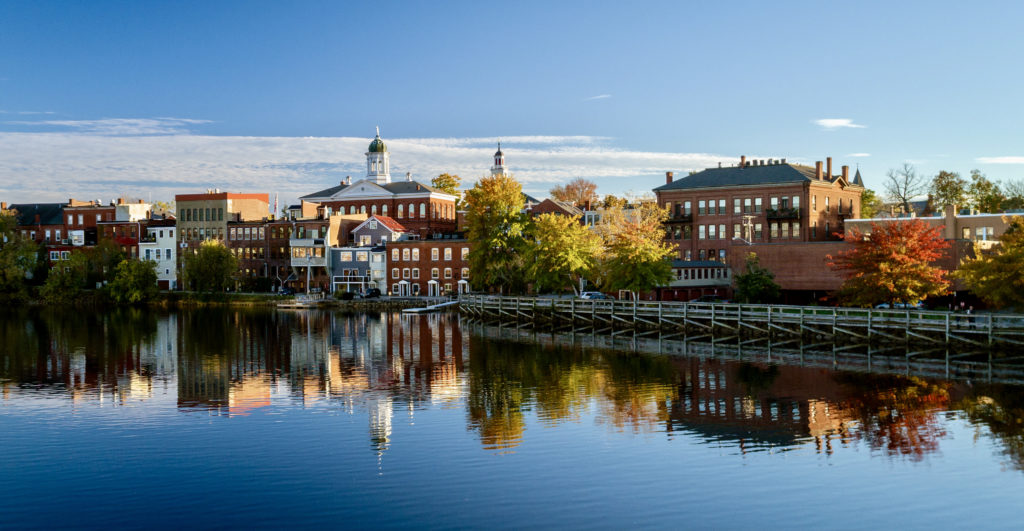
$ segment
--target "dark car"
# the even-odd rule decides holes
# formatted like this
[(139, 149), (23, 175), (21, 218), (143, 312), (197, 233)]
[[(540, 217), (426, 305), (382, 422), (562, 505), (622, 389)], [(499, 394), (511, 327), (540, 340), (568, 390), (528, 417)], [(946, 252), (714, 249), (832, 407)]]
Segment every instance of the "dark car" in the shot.
[(278, 292), (279, 295), (287, 296), (294, 295), (294, 290), (288, 287), (281, 287)]
[(379, 288), (370, 288), (364, 293), (363, 298), (380, 298), (382, 294)]

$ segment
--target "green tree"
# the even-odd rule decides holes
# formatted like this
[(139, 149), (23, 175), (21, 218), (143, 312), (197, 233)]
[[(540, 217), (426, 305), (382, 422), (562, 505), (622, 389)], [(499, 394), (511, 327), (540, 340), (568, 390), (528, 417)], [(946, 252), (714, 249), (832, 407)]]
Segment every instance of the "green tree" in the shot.
[(527, 236), (530, 223), (529, 217), (523, 212), (524, 202), (521, 185), (509, 175), (495, 175), (482, 178), (465, 195), (467, 238), (472, 243), (468, 259), (472, 274), (469, 282), (474, 290), (504, 293), (521, 293), (525, 288), (525, 253), (528, 247)]
[(878, 214), (883, 211), (884, 207), (883, 202), (873, 190), (865, 188), (861, 196), (861, 204), (860, 217), (864, 219), (869, 219), (873, 218)]
[(602, 204), (603, 208), (611, 208), (616, 207), (623, 208), (628, 205), (628, 200), (624, 198), (620, 198), (612, 194), (605, 194), (602, 200)]
[(578, 177), (563, 185), (557, 185), (550, 190), (551, 197), (557, 200), (573, 203), (582, 208), (589, 203), (597, 203), (598, 197), (596, 193), (597, 185), (591, 181)]
[(16, 230), (17, 224), (16, 212), (12, 210), (0, 210), (0, 294), (10, 297), (21, 298), (28, 296), (27, 281), (32, 274), (37, 262), (37, 245), (32, 241), (21, 236)]
[(640, 291), (646, 291), (666, 283), (672, 278), (671, 265), (668, 259), (676, 252), (673, 247), (665, 243), (663, 223), (668, 216), (668, 210), (650, 202), (646, 202), (629, 209), (614, 207), (607, 209), (595, 229), (602, 238), (605, 247), (600, 262), (602, 280), (597, 283), (607, 290), (630, 290), (635, 300)]
[(238, 269), (237, 260), (233, 253), (219, 242), (214, 240), (208, 240), (203, 242), (195, 253), (185, 253), (182, 275), (185, 285), (197, 291), (206, 292), (222, 292), (233, 286), (233, 278)]
[(967, 181), (957, 173), (942, 170), (933, 179), (930, 188), (930, 193), (937, 207), (944, 207), (950, 205), (963, 206), (966, 202), (966, 192), (968, 185)]
[(456, 207), (459, 207), (461, 200), (461, 195), (459, 190), (461, 183), (460, 176), (443, 173), (431, 180), (431, 186), (443, 192), (457, 197), (456, 203)]
[(978, 170), (971, 170), (971, 181), (968, 191), (971, 207), (983, 213), (993, 213), (1001, 211), (1004, 198), (1003, 193), (998, 184), (989, 180)]
[(115, 278), (109, 285), (112, 298), (117, 302), (132, 304), (149, 301), (156, 297), (159, 290), (157, 284), (158, 276), (156, 270), (156, 262), (148, 260), (123, 260), (116, 268)]
[(86, 272), (88, 268), (88, 258), (84, 252), (72, 252), (69, 261), (59, 264), (52, 269), (40, 289), (40, 295), (47, 303), (64, 303), (73, 301), (79, 298), (86, 285)]
[(965, 260), (954, 274), (955, 278), (961, 279), (969, 290), (993, 306), (1024, 308), (1024, 220), (1015, 216), (1009, 223), (1009, 227), (999, 239), (1000, 245), (986, 253), (975, 247), (975, 258)]
[(1024, 209), (1024, 181), (1020, 180), (1014, 180), (1003, 183), (1002, 187), (1005, 197), (1002, 207), (1006, 210), (1017, 209)]
[(744, 273), (735, 276), (736, 296), (739, 302), (760, 304), (776, 302), (780, 294), (780, 287), (774, 280), (774, 273), (760, 266), (759, 259), (756, 253), (749, 252), (745, 260), (746, 269)]
[(126, 258), (119, 245), (109, 239), (101, 239), (95, 247), (81, 249), (84, 260), (86, 287), (91, 287), (97, 284), (113, 281), (116, 272), (116, 267)]
[(949, 284), (946, 271), (932, 264), (943, 256), (949, 245), (942, 237), (940, 227), (932, 227), (918, 219), (878, 224), (872, 222), (870, 232), (865, 235), (854, 229), (845, 234), (844, 239), (852, 243), (852, 248), (834, 257), (829, 256), (829, 266), (844, 276), (845, 280), (838, 294), (845, 303), (857, 306), (872, 306), (880, 302), (903, 303), (914, 303), (929, 297), (945, 294)]
[(534, 240), (529, 247), (528, 262), (528, 278), (534, 282), (536, 289), (562, 290), (569, 287), (576, 291), (581, 281), (594, 267), (597, 255), (601, 248), (601, 238), (579, 222), (579, 216), (571, 217), (548, 213), (535, 217), (534, 222)]

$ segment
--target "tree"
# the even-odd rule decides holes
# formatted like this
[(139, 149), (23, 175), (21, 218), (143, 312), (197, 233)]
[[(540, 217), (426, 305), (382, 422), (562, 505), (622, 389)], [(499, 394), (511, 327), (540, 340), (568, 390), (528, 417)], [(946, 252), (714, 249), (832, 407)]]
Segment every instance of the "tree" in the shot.
[(873, 190), (869, 189), (864, 189), (861, 196), (861, 204), (860, 217), (864, 219), (870, 219), (874, 217), (883, 210), (884, 206), (881, 200)]
[(443, 173), (431, 180), (431, 186), (445, 193), (456, 196), (456, 207), (458, 207), (461, 201), (461, 195), (459, 190), (461, 182), (460, 176)]
[(73, 252), (70, 256), (70, 260), (53, 268), (49, 273), (40, 290), (40, 294), (47, 303), (62, 303), (74, 301), (79, 298), (84, 288), (89, 287), (86, 285), (88, 266), (88, 256), (83, 252)]
[(582, 278), (590, 272), (595, 264), (597, 256), (601, 249), (601, 237), (578, 222), (580, 218), (547, 213), (534, 218), (534, 240), (529, 247), (528, 264), (528, 278), (532, 280), (538, 290), (546, 289), (559, 290), (569, 287), (576, 291)]
[(602, 238), (605, 248), (600, 261), (602, 279), (600, 283), (607, 290), (631, 290), (635, 299), (639, 293), (667, 283), (672, 277), (669, 259), (675, 252), (674, 248), (664, 242), (664, 229), (662, 224), (668, 216), (668, 210), (653, 203), (643, 203), (627, 210), (621, 207), (608, 208), (595, 228)]
[(942, 170), (933, 179), (930, 188), (930, 193), (937, 206), (942, 207), (950, 205), (963, 206), (966, 201), (966, 191), (968, 183), (957, 173)]
[(549, 193), (556, 200), (574, 203), (581, 208), (590, 203), (596, 203), (598, 199), (596, 192), (597, 186), (594, 182), (578, 177), (563, 185), (559, 185), (552, 188)]
[(16, 212), (12, 210), (0, 210), (0, 294), (19, 298), (27, 295), (27, 279), (32, 273), (37, 263), (37, 247), (34, 242), (21, 236), (16, 230), (17, 224)]
[(111, 295), (116, 302), (133, 304), (152, 300), (158, 294), (156, 262), (148, 260), (124, 260), (117, 266), (114, 280), (110, 284)]
[(1018, 209), (1024, 209), (1024, 181), (1018, 180), (1004, 182), (1002, 188), (1005, 195), (1004, 201), (1002, 206), (1005, 210)]
[(524, 202), (521, 185), (510, 175), (495, 175), (482, 178), (465, 195), (467, 238), (472, 244), (468, 259), (472, 273), (470, 284), (474, 290), (488, 291), (495, 290), (501, 293), (516, 293), (525, 290), (525, 253), (528, 246), (526, 238), (530, 222), (529, 217), (523, 212)]
[(760, 266), (757, 253), (749, 252), (745, 260), (746, 268), (744, 273), (735, 276), (736, 290), (736, 298), (742, 303), (771, 303), (776, 301), (780, 294), (780, 286), (774, 282), (774, 273)]
[(980, 212), (987, 213), (993, 213), (1001, 211), (1004, 198), (1003, 193), (998, 184), (989, 180), (978, 170), (971, 170), (971, 182), (968, 189), (971, 207), (976, 209)]
[(962, 280), (968, 289), (991, 305), (998, 307), (1024, 307), (1024, 220), (1015, 216), (1009, 223), (1009, 227), (999, 239), (1000, 245), (988, 253), (983, 253), (979, 248), (975, 248), (975, 258), (965, 260), (954, 274), (956, 278)]
[(182, 277), (185, 284), (195, 290), (203, 292), (224, 291), (233, 285), (233, 277), (237, 272), (237, 260), (233, 253), (219, 242), (214, 240), (208, 240), (203, 242), (194, 254), (186, 253), (184, 257)]
[(608, 208), (617, 207), (624, 208), (628, 204), (628, 200), (624, 198), (620, 198), (612, 194), (607, 194), (603, 196), (602, 204), (603, 208)]
[(845, 280), (839, 292), (840, 299), (849, 304), (857, 306), (872, 306), (881, 302), (900, 303), (915, 303), (931, 296), (938, 296), (945, 293), (949, 285), (947, 271), (931, 264), (943, 256), (950, 244), (942, 238), (940, 227), (932, 227), (918, 219), (878, 224), (872, 222), (870, 233), (866, 235), (854, 230), (847, 232), (843, 238), (854, 246), (835, 257), (828, 256), (830, 267), (844, 276)]
[(913, 211), (910, 205), (910, 200), (923, 194), (927, 191), (928, 185), (923, 176), (917, 173), (913, 165), (904, 162), (902, 168), (896, 169), (890, 169), (887, 173), (887, 179), (884, 184), (885, 191), (890, 200), (901, 204), (905, 212), (909, 213)]

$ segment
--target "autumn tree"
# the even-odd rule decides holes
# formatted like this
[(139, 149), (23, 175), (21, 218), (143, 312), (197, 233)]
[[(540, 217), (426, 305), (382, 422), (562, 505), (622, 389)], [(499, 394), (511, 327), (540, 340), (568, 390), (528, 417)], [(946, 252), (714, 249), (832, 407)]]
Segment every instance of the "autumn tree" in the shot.
[(900, 169), (889, 169), (884, 185), (885, 190), (889, 199), (902, 205), (904, 212), (913, 212), (909, 201), (927, 192), (928, 184), (923, 175), (918, 173), (912, 164), (904, 163)]
[(1000, 245), (987, 254), (976, 247), (975, 258), (965, 260), (954, 274), (955, 278), (961, 279), (969, 290), (993, 306), (1024, 308), (1024, 220), (1015, 216), (1009, 223), (1008, 229), (999, 239)]
[(881, 302), (898, 303), (915, 303), (931, 296), (939, 296), (946, 293), (948, 286), (947, 271), (932, 264), (942, 257), (950, 244), (942, 238), (941, 227), (932, 227), (918, 219), (878, 224), (872, 222), (869, 234), (863, 234), (855, 229), (847, 232), (843, 238), (852, 244), (852, 248), (834, 257), (829, 256), (829, 266), (845, 278), (838, 295), (842, 301), (854, 306), (872, 306)]
[(607, 209), (615, 207), (624, 208), (628, 203), (628, 199), (618, 197), (612, 194), (605, 194), (602, 200), (602, 206)]
[(966, 201), (966, 193), (968, 182), (957, 173), (943, 170), (938, 173), (932, 180), (930, 187), (929, 192), (937, 207), (944, 207), (950, 205), (963, 206)]
[(668, 210), (653, 203), (643, 203), (631, 208), (613, 207), (606, 210), (595, 229), (602, 238), (604, 249), (600, 261), (600, 285), (607, 290), (630, 290), (635, 298), (639, 292), (648, 290), (668, 282), (672, 277), (669, 259), (676, 251), (673, 247), (665, 243), (663, 223), (668, 218)]
[(968, 194), (970, 197), (970, 206), (984, 213), (993, 213), (1001, 211), (1004, 196), (999, 184), (991, 181), (983, 174), (978, 170), (971, 170), (971, 182), (968, 189)]
[(480, 179), (465, 195), (467, 238), (472, 244), (468, 259), (472, 273), (470, 283), (473, 290), (484, 291), (496, 290), (500, 293), (517, 293), (525, 290), (525, 256), (528, 246), (526, 237), (530, 222), (528, 215), (523, 212), (524, 202), (521, 185), (509, 175), (492, 175)]
[(203, 241), (196, 253), (184, 253), (182, 277), (185, 285), (197, 291), (206, 292), (222, 292), (233, 286), (233, 278), (238, 269), (237, 259), (233, 253), (218, 241), (214, 240)]
[(431, 186), (445, 193), (456, 196), (456, 207), (458, 207), (461, 201), (461, 195), (459, 190), (461, 182), (460, 176), (443, 173), (431, 180)]
[(578, 177), (563, 185), (559, 185), (552, 188), (549, 193), (553, 199), (567, 202), (574, 203), (578, 206), (582, 207), (589, 203), (596, 203), (598, 199), (596, 192), (597, 186), (594, 182)]
[(579, 222), (579, 216), (565, 216), (552, 213), (539, 215), (534, 219), (533, 240), (530, 245), (527, 259), (528, 269), (528, 278), (532, 280), (538, 290), (562, 290), (568, 287), (576, 290), (581, 285), (581, 281), (593, 268), (601, 248), (601, 237)]
[(884, 206), (881, 200), (873, 190), (865, 188), (861, 196), (861, 204), (860, 217), (864, 219), (869, 219), (873, 218), (878, 214), (883, 211)]
[(756, 253), (749, 252), (745, 260), (745, 272), (734, 277), (736, 288), (736, 298), (743, 303), (773, 303), (779, 298), (781, 288), (774, 280), (774, 273), (760, 266), (759, 259)]

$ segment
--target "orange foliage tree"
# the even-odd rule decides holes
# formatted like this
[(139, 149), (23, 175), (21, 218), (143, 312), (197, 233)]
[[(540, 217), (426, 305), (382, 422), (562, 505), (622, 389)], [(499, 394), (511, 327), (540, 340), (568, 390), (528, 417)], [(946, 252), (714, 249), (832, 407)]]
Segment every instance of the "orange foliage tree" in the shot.
[(882, 302), (899, 303), (914, 303), (931, 296), (938, 296), (946, 293), (949, 283), (946, 270), (932, 264), (942, 257), (949, 244), (941, 236), (941, 227), (931, 227), (923, 221), (915, 219), (881, 224), (872, 223), (870, 233), (863, 234), (856, 230), (848, 231), (843, 238), (853, 244), (853, 248), (840, 253), (835, 257), (829, 256), (829, 266), (844, 276), (845, 280), (838, 294), (845, 303), (857, 306), (871, 306)]

